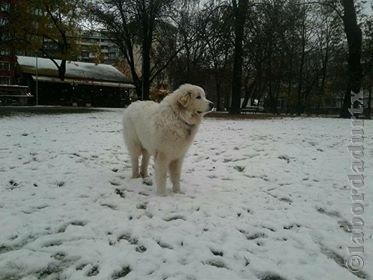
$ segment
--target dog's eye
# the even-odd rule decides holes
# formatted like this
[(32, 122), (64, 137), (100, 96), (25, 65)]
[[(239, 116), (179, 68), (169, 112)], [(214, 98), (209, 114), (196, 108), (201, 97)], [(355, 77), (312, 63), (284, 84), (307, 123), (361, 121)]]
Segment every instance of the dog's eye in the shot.
[(197, 96), (196, 99), (201, 99), (201, 96)]

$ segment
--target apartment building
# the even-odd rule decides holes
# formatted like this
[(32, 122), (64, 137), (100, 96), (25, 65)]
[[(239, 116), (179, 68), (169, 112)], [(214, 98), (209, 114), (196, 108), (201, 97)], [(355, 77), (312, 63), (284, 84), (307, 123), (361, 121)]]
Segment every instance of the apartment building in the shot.
[(15, 51), (12, 45), (12, 35), (9, 29), (10, 13), (17, 1), (18, 0), (0, 0), (0, 84), (5, 85), (9, 85), (14, 83), (15, 77), (15, 70), (14, 72), (16, 62)]
[(104, 32), (98, 31), (84, 31), (79, 39), (78, 43), (80, 46), (80, 55), (78, 56), (78, 60), (84, 62), (98, 63), (111, 64), (115, 64), (119, 60), (120, 56), (120, 52), (117, 46), (106, 36)]

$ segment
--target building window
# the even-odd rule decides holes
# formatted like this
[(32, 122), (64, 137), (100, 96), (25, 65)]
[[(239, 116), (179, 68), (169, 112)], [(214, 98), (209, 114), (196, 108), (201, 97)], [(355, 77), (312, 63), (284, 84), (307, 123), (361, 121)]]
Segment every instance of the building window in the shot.
[(4, 84), (9, 85), (10, 83), (10, 77), (6, 77), (0, 76), (0, 84)]
[(0, 71), (2, 70), (9, 71), (10, 69), (10, 64), (11, 63), (7, 62), (0, 61)]
[(10, 54), (10, 50), (8, 49), (1, 49), (0, 51), (0, 55), (3, 56), (9, 56)]
[(0, 18), (0, 27), (2, 27), (8, 25), (9, 21), (8, 18)]
[(0, 11), (3, 12), (8, 12), (10, 9), (10, 4), (8, 3), (0, 3)]
[[(8, 41), (10, 39), (9, 34), (3, 32), (1, 33), (0, 34), (0, 41)], [(1, 23), (0, 25), (1, 27)]]
[(34, 15), (37, 16), (43, 16), (44, 14), (43, 10), (41, 9), (35, 9), (33, 12)]

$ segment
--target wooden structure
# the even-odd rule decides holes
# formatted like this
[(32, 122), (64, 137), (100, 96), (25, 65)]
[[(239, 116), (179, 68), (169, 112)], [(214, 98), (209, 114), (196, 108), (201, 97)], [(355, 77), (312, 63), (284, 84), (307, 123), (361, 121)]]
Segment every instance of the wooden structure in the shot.
[[(43, 105), (85, 106), (102, 107), (125, 107), (130, 101), (131, 96), (135, 87), (125, 75), (111, 65), (90, 63), (71, 61), (67, 61), (65, 78), (61, 80), (58, 74), (58, 69), (50, 59), (37, 57), (18, 56), (16, 70), (18, 83), (30, 87), (33, 96), (38, 98), (38, 104)], [(55, 62), (61, 63), (60, 59)]]
[(24, 106), (29, 105), (33, 102), (31, 101), (33, 97), (30, 89), (28, 86), (10, 85), (6, 85), (2, 84), (4, 85), (0, 85), (0, 106), (7, 106), (20, 105)]

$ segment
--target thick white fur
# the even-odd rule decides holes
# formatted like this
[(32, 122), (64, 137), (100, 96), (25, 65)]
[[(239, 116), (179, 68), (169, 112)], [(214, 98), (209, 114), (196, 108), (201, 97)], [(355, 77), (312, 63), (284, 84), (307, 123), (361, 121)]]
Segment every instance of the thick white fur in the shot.
[[(157, 103), (150, 101), (138, 101), (133, 103), (125, 109), (123, 119), (123, 127), (124, 139), (131, 158), (133, 178), (148, 176), (147, 168), (150, 156), (154, 156), (155, 166), (155, 178), (158, 195), (165, 195), (166, 191), (166, 185), (167, 171), (169, 171), (174, 192), (180, 192), (180, 180), (182, 161), (197, 131), (203, 116), (211, 109), (211, 102), (206, 99), (204, 90), (201, 87), (189, 84), (184, 84), (175, 91), (163, 99), (162, 103)], [(141, 166), (139, 169), (139, 157), (142, 156)]]

